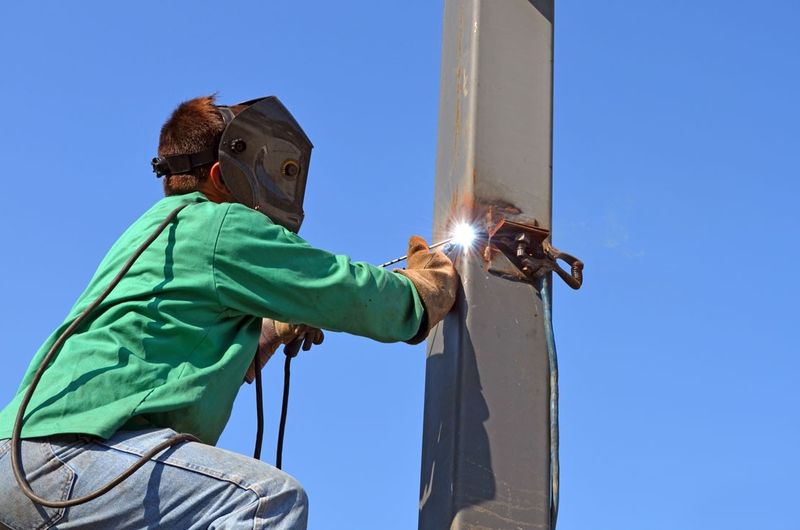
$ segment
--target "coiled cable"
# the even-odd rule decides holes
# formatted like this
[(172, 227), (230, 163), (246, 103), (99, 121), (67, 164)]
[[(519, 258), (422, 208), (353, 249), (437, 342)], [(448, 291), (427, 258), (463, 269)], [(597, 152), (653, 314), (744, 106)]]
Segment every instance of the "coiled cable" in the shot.
[(143, 454), (138, 461), (107, 484), (90, 494), (74, 499), (59, 501), (48, 500), (36, 495), (28, 481), (22, 463), (22, 441), (21, 436), (25, 412), (44, 373), (68, 338), (70, 338), (86, 319), (108, 296), (141, 255), (176, 217), (180, 211), (189, 205), (185, 204), (174, 209), (147, 239), (137, 249), (105, 289), (59, 336), (45, 355), (21, 401), (16, 417), (12, 434), (11, 465), (14, 476), (20, 488), (26, 496), (36, 504), (53, 508), (66, 508), (83, 504), (104, 495), (129, 477), (163, 450), (185, 441), (200, 441), (192, 434), (177, 434), (164, 441)]

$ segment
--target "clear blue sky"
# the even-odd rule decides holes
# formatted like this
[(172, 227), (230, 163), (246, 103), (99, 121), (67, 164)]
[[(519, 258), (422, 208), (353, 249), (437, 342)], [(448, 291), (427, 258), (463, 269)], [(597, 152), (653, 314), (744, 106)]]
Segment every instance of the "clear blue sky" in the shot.
[[(587, 262), (585, 288), (576, 293), (556, 285), (554, 322), (561, 366), (562, 490), (560, 530), (800, 529), (796, 512), (800, 445), (797, 289), (800, 122), (800, 4), (792, 0), (603, 2), (558, 1), (556, 12), (554, 223), (556, 244)], [(0, 211), (0, 280), (5, 300), (0, 318), (0, 403), (9, 401), (33, 352), (61, 320), (118, 234), (160, 196), (160, 184), (148, 170), (161, 123), (180, 100), (216, 91), (227, 104), (267, 94), (280, 95), (315, 143), (302, 235), (317, 246), (377, 263), (403, 253), (409, 234), (430, 235), (437, 119), (442, 2), (295, 1), (291, 2), (6, 2), (1, 8), (0, 48), (4, 203)], [(311, 530), (407, 530), (416, 527), (425, 361), (423, 346), (385, 345), (332, 333), (324, 345), (296, 360), (284, 463), (311, 493)], [(253, 388), (245, 387), (220, 444), (250, 454), (254, 435)], [(265, 454), (272, 458), (280, 401), (281, 365), (266, 368), (267, 429)]]

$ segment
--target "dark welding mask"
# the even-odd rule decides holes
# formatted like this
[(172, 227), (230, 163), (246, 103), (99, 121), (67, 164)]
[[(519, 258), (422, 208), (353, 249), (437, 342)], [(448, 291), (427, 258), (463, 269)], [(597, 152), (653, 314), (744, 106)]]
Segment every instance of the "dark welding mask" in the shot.
[(231, 107), (217, 106), (223, 118), (225, 126), (218, 148), (198, 153), (184, 154), (157, 158), (152, 161), (153, 169), (157, 176), (187, 173), (196, 168), (219, 161), (222, 179), (238, 202), (263, 213), (275, 222), (294, 232), (298, 232), (304, 218), (303, 203), (311, 152), (313, 145), (291, 114), (276, 97), (270, 96), (237, 104), (247, 108), (235, 115)]

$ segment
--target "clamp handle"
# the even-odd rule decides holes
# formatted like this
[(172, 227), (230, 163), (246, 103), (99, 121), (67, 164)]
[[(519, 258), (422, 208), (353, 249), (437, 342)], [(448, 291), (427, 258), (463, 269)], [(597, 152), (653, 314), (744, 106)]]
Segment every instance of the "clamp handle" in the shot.
[[(574, 290), (578, 290), (582, 286), (583, 278), (583, 271), (584, 265), (582, 261), (575, 257), (559, 250), (552, 246), (548, 241), (543, 244), (545, 252), (552, 261), (552, 268), (564, 282)], [(569, 273), (558, 265), (558, 260), (565, 262), (571, 268)]]
[(583, 276), (583, 262), (572, 256), (567, 254), (558, 257), (570, 265), (571, 270), (569, 273), (563, 269), (556, 263), (554, 265), (554, 270), (572, 289), (577, 290), (582, 286)]

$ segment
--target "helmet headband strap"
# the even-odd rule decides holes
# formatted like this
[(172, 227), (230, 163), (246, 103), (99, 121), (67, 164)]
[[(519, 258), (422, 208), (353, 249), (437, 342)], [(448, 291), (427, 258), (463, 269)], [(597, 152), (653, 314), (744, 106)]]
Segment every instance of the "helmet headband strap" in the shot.
[(218, 149), (216, 147), (195, 153), (166, 156), (153, 158), (151, 162), (153, 170), (157, 177), (167, 176), (190, 173), (195, 169), (211, 164), (217, 161), (218, 157), (217, 155)]

